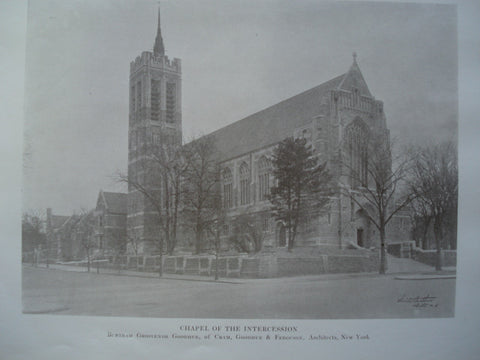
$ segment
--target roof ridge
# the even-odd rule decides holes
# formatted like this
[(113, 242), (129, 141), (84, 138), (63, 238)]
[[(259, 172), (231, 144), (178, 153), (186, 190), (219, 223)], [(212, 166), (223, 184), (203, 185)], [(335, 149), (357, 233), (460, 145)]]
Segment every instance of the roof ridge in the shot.
[(257, 115), (265, 111), (275, 107), (288, 101), (290, 101), (298, 97), (304, 96), (304, 95), (314, 91), (321, 87), (327, 85), (328, 83), (338, 81), (339, 78), (346, 76), (348, 72), (343, 74), (342, 74), (335, 77), (320, 84), (302, 92), (280, 101), (274, 104), (260, 110), (245, 117), (235, 121), (222, 127), (218, 129), (213, 131), (205, 136), (211, 136), (227, 128), (244, 121)]

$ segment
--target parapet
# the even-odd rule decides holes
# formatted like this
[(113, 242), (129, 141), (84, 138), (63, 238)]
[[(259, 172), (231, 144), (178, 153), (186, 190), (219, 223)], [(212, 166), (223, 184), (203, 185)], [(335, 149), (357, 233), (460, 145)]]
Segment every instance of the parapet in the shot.
[(178, 73), (181, 73), (181, 60), (177, 58), (171, 60), (166, 56), (154, 56), (153, 52), (145, 51), (133, 61), (130, 64), (130, 73), (132, 74), (134, 73), (144, 66), (149, 66), (151, 67)]

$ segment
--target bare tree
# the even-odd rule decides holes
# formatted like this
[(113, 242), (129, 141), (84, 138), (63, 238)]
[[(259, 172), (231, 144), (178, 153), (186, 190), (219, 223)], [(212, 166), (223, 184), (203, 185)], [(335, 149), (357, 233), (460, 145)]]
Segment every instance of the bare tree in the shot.
[(191, 142), (184, 147), (184, 158), (187, 166), (184, 174), (183, 189), (183, 212), (188, 225), (192, 228), (195, 234), (195, 253), (200, 253), (202, 249), (205, 231), (208, 229), (208, 225), (218, 216), (218, 207), (220, 195), (219, 182), (219, 165), (216, 157), (217, 153), (215, 144), (213, 138), (204, 136)]
[(137, 230), (133, 228), (131, 232), (127, 234), (127, 242), (130, 246), (130, 247), (133, 251), (136, 257), (138, 256), (139, 245), (140, 245), (141, 240), (140, 235), (139, 235)]
[[(416, 246), (423, 249), (427, 249), (429, 244), (428, 237), (429, 229), (433, 219), (433, 217), (426, 203), (420, 198), (416, 198), (411, 204), (410, 207), (411, 211), (410, 211), (413, 228), (413, 235), (416, 242)], [(408, 190), (411, 191), (411, 189)]]
[[(456, 223), (458, 200), (458, 169), (457, 150), (455, 145), (451, 141), (437, 145), (419, 148), (413, 170), (413, 177), (410, 188), (412, 192), (416, 194), (420, 202), (424, 205), (428, 212), (433, 218), (433, 226), (437, 253), (436, 270), (441, 270), (441, 249), (448, 223), (456, 229)], [(456, 232), (452, 232), (451, 236), (455, 238), (451, 241), (456, 247)]]
[(45, 245), (47, 240), (46, 237), (45, 221), (45, 217), (43, 213), (39, 211), (31, 210), (22, 214), (22, 254), (32, 254), (32, 264), (36, 266), (37, 260), (39, 247)]
[[(143, 145), (143, 150), (145, 155), (137, 161), (136, 169), (128, 174), (118, 172), (115, 176), (117, 181), (128, 184), (129, 189), (133, 189), (142, 195), (147, 203), (156, 214), (157, 224), (161, 232), (157, 234), (157, 247), (161, 258), (165, 250), (170, 254), (174, 251), (177, 241), (178, 218), (180, 206), (180, 200), (182, 188), (181, 184), (186, 167), (181, 146), (174, 141), (172, 136), (160, 133)], [(138, 234), (128, 235), (130, 243), (134, 239), (136, 250), (139, 241)], [(162, 267), (160, 266), (159, 275), (162, 276)]]
[(187, 171), (187, 164), (185, 160), (184, 151), (181, 146), (172, 144), (162, 145), (153, 143), (152, 146), (150, 165), (152, 169), (157, 168), (157, 171), (153, 170), (153, 173), (160, 177), (162, 182), (163, 199), (163, 223), (162, 221), (167, 248), (167, 253), (172, 254), (177, 243), (178, 220), (182, 194), (183, 189), (182, 184), (185, 175)]
[(415, 195), (409, 191), (405, 191), (406, 183), (411, 167), (411, 158), (406, 151), (394, 157), (392, 144), (387, 134), (368, 134), (346, 144), (346, 151), (348, 155), (343, 157), (342, 162), (345, 177), (349, 182), (341, 186), (342, 194), (350, 198), (364, 213), (373, 225), (378, 229), (380, 237), (380, 259), (379, 274), (385, 274), (386, 268), (386, 250), (385, 246), (387, 225), (397, 213), (406, 207), (414, 199)]

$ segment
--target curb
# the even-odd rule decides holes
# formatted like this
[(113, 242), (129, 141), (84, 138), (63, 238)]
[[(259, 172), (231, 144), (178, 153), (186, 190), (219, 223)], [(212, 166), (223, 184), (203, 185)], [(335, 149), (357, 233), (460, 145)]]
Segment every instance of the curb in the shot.
[(399, 280), (423, 280), (452, 279), (456, 279), (456, 274), (451, 274), (453, 275), (409, 275), (411, 276), (405, 275), (399, 276), (395, 276), (394, 279)]

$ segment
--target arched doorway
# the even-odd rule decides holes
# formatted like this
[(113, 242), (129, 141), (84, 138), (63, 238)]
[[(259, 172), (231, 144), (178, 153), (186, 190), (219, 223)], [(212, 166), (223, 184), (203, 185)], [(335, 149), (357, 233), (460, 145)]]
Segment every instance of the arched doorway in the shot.
[(361, 209), (355, 213), (355, 230), (356, 242), (358, 246), (367, 248), (370, 247), (370, 241), (371, 243), (370, 234), (370, 223), (366, 211)]
[(365, 246), (364, 242), (363, 233), (364, 232), (363, 228), (357, 228), (357, 245), (363, 247)]
[(277, 246), (280, 247), (286, 247), (287, 245), (286, 227), (284, 225), (282, 222), (278, 222), (276, 226), (276, 238)]

